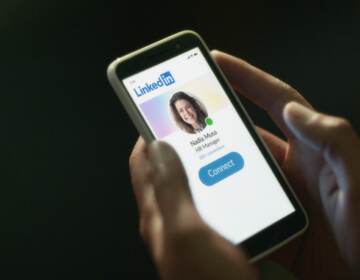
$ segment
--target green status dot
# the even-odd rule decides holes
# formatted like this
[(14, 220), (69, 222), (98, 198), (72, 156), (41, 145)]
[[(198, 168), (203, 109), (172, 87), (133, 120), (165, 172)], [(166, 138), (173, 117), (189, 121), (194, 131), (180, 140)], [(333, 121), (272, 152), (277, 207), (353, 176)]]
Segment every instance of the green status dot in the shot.
[(210, 126), (211, 125), (213, 124), (213, 120), (210, 118), (206, 118), (205, 123), (206, 121), (206, 124)]

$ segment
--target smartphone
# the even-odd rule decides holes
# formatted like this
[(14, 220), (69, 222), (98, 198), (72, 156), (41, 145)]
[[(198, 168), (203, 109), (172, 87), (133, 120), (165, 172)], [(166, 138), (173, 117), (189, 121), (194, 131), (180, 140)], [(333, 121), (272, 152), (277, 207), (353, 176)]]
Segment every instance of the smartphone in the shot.
[(240, 245), (246, 252), (251, 260), (256, 260), (279, 247), (306, 230), (308, 223), (307, 215), (280, 169), (256, 131), (253, 124), (237, 96), (212, 58), (207, 47), (201, 37), (193, 31), (183, 31), (117, 59), (111, 63), (107, 70), (108, 78), (122, 104), (139, 132), (147, 142), (159, 139), (170, 144), (178, 153), (187, 174), (192, 195), (197, 209), (204, 220), (217, 232), (234, 244)]

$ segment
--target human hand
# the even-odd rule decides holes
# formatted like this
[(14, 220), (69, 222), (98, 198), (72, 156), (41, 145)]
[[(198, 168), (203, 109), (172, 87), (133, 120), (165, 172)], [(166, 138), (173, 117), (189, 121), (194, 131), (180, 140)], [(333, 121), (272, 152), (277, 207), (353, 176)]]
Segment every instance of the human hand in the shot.
[(244, 254), (241, 250), (220, 236), (207, 225), (199, 215), (194, 206), (184, 169), (175, 151), (167, 144), (156, 141), (146, 147), (143, 138), (139, 138), (132, 152), (129, 163), (130, 167), (132, 182), (140, 217), (140, 232), (150, 251), (162, 279), (185, 279), (189, 280), (210, 279), (244, 279), (248, 280), (257, 278), (256, 272), (250, 267)]
[[(322, 114), (313, 110), (311, 106), (297, 91), (278, 79), (250, 65), (242, 60), (218, 51), (212, 51), (213, 56), (236, 91), (258, 105), (266, 111), (280, 128), (288, 140), (286, 142), (267, 131), (259, 129), (260, 134), (268, 145), (308, 212), (310, 219), (310, 227), (297, 256), (291, 256), (296, 259), (294, 270), (302, 279), (344, 279), (348, 273), (340, 255), (344, 257), (354, 274), (360, 273), (360, 206), (360, 175), (357, 171), (360, 165), (360, 140), (347, 120)], [(328, 229), (328, 223), (333, 232), (336, 240)]]

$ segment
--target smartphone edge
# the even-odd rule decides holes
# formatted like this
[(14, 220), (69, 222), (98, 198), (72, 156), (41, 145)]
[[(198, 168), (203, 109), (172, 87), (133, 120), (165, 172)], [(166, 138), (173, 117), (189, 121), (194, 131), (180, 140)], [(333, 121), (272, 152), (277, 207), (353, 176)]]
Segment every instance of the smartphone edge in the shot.
[[(116, 75), (116, 69), (119, 64), (139, 54), (173, 39), (187, 34), (191, 34), (197, 37), (208, 53), (212, 54), (207, 45), (199, 34), (191, 30), (184, 30), (145, 46), (137, 50), (124, 55), (114, 60), (107, 68), (107, 76), (110, 83), (115, 91), (116, 95), (117, 95), (141, 136), (143, 136), (146, 142), (150, 142), (155, 139), (150, 130), (144, 122), (136, 108), (128, 95), (126, 90)], [(220, 74), (231, 91), (240, 107), (244, 112), (246, 116), (266, 150), (274, 164), (280, 173), (302, 211), (305, 218), (305, 223), (303, 228), (299, 231), (290, 236), (281, 242), (275, 245), (269, 249), (257, 255), (250, 258), (249, 262), (253, 263), (272, 253), (288, 243), (305, 232), (309, 225), (309, 219), (307, 213), (298, 198), (279, 165), (273, 157), (266, 144), (257, 132), (252, 120), (243, 106), (237, 95), (233, 90), (230, 84), (215, 60), (214, 60), (210, 54), (210, 58), (217, 68)], [(241, 246), (240, 244), (236, 244), (236, 246)]]

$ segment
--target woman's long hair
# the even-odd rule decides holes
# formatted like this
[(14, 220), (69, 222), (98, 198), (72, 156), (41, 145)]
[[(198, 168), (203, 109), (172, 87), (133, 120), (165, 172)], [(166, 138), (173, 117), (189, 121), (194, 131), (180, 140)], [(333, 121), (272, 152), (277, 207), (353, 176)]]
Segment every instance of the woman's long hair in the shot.
[(181, 100), (185, 100), (189, 102), (193, 107), (196, 112), (197, 118), (197, 122), (204, 128), (206, 125), (205, 120), (207, 116), (207, 113), (204, 107), (198, 100), (191, 96), (181, 91), (177, 92), (171, 97), (170, 102), (170, 106), (171, 112), (176, 123), (181, 129), (189, 133), (196, 133), (196, 132), (192, 126), (184, 121), (179, 114), (175, 106), (176, 101)]

